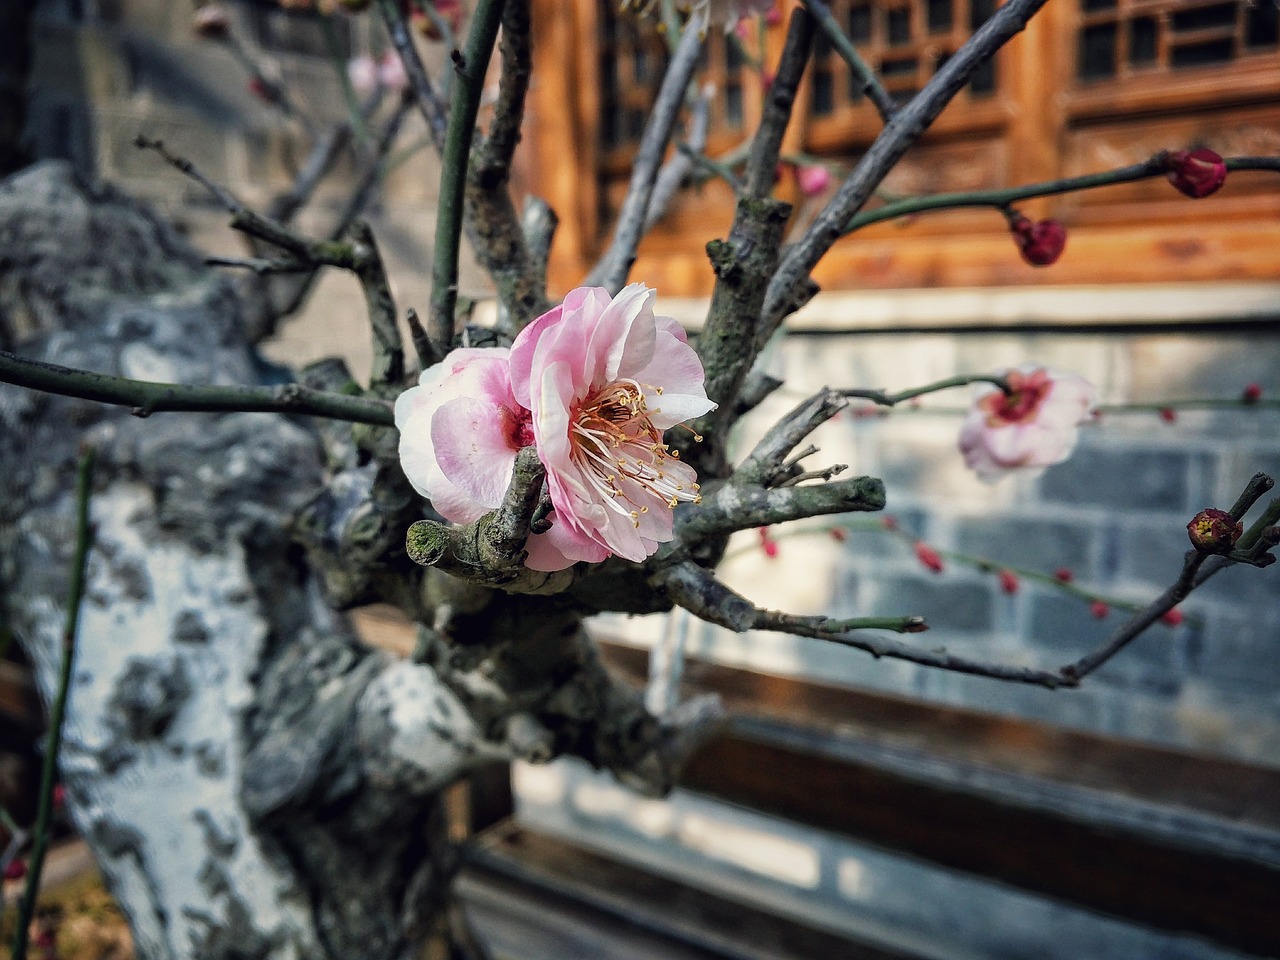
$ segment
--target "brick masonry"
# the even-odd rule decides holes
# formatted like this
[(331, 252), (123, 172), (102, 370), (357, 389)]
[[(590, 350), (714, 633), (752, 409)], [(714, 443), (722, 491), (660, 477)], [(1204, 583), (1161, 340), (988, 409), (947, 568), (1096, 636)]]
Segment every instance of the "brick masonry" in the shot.
[[(1072, 458), (1035, 476), (1012, 476), (988, 486), (967, 472), (955, 445), (966, 389), (930, 398), (928, 407), (883, 418), (843, 417), (819, 431), (820, 461), (850, 463), (852, 472), (882, 476), (888, 486), (889, 510), (906, 530), (940, 548), (1047, 573), (1067, 566), (1079, 583), (1106, 595), (1139, 602), (1153, 598), (1176, 577), (1188, 544), (1184, 525), (1200, 508), (1229, 506), (1252, 473), (1261, 470), (1280, 479), (1280, 412), (1260, 410), (1182, 413), (1172, 425), (1153, 414), (1115, 414), (1084, 430)], [(868, 658), (852, 650), (832, 653), (819, 642), (760, 635), (760, 652), (709, 627), (694, 645), (711, 655), (804, 673), (824, 679), (1274, 764), (1280, 753), (1280, 569), (1234, 568), (1221, 574), (1183, 604), (1188, 620), (1177, 628), (1157, 624), (1077, 690), (1054, 693)], [(1250, 332), (1151, 333), (1136, 329), (1089, 335), (1070, 332), (795, 336), (777, 351), (772, 364), (792, 382), (899, 389), (959, 373), (1037, 361), (1079, 373), (1097, 384), (1103, 402), (1150, 402), (1193, 397), (1234, 397), (1252, 380), (1273, 396), (1280, 390), (1280, 334), (1273, 323)], [(1048, 666), (1069, 662), (1096, 646), (1122, 621), (1122, 610), (1094, 620), (1086, 603), (1046, 586), (1024, 583), (1013, 597), (1003, 594), (995, 576), (952, 561), (941, 575), (927, 572), (902, 542), (879, 532), (854, 532), (833, 558), (804, 545), (823, 538), (783, 538), (775, 562), (752, 554), (748, 535), (725, 571), (730, 582), (760, 602), (786, 609), (820, 610), (849, 615), (922, 614), (933, 627), (919, 641), (977, 657)], [(756, 419), (762, 423), (796, 402), (799, 394), (772, 398)], [(746, 430), (744, 449), (760, 426)]]

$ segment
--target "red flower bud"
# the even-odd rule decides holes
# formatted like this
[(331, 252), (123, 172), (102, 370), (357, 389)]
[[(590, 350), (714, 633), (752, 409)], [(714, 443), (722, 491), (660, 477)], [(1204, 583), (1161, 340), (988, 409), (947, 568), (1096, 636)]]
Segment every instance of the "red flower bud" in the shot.
[(830, 536), (836, 541), (841, 543), (847, 541), (847, 531), (841, 527), (833, 527), (829, 529)]
[(1222, 186), (1227, 174), (1227, 168), (1221, 156), (1208, 148), (1198, 148), (1191, 151), (1184, 150), (1172, 151), (1165, 155), (1165, 166), (1167, 178), (1174, 187), (1186, 196), (1193, 198), (1203, 198), (1215, 192)]
[(1182, 612), (1176, 607), (1164, 613), (1161, 617), (1161, 622), (1172, 627), (1175, 627), (1183, 623), (1185, 618)]
[(941, 573), (944, 568), (942, 558), (936, 550), (922, 541), (917, 541), (914, 548), (916, 557), (923, 566), (935, 573)]
[(883, 529), (892, 532), (896, 531), (900, 528), (896, 517), (892, 515), (885, 515), (880, 519), (880, 523)]
[(27, 865), (24, 859), (15, 858), (8, 863), (5, 867), (3, 877), (6, 881), (23, 879), (27, 872)]
[(1090, 613), (1096, 619), (1105, 619), (1109, 613), (1109, 607), (1104, 601), (1098, 600), (1094, 600), (1090, 606)]
[(61, 809), (65, 804), (65, 787), (61, 783), (54, 786), (52, 794), (52, 803), (55, 810)]
[(1235, 520), (1226, 511), (1211, 508), (1200, 511), (1186, 526), (1190, 540), (1198, 552), (1210, 554), (1229, 553), (1243, 532), (1243, 523)]
[(1246, 403), (1255, 403), (1262, 398), (1263, 391), (1261, 385), (1255, 382), (1250, 382), (1244, 389), (1242, 395), (1242, 400)]
[(1011, 571), (1002, 569), (999, 573), (999, 581), (1002, 592), (1009, 595), (1015, 594), (1019, 588), (1019, 578)]
[(1021, 214), (1014, 214), (1009, 221), (1010, 230), (1024, 260), (1034, 266), (1047, 266), (1056, 262), (1063, 253), (1067, 237), (1066, 227), (1059, 221), (1054, 219), (1042, 220), (1034, 223)]
[(927, 623), (923, 617), (911, 617), (905, 627), (903, 632), (910, 633), (920, 633), (925, 632), (929, 629)]
[(1061, 567), (1054, 571), (1053, 575), (1055, 579), (1064, 584), (1072, 582), (1074, 578), (1073, 572), (1069, 568)]
[(1163, 422), (1170, 423), (1176, 422), (1177, 418), (1177, 411), (1172, 408), (1165, 407), (1160, 410), (1159, 413), (1160, 418)]

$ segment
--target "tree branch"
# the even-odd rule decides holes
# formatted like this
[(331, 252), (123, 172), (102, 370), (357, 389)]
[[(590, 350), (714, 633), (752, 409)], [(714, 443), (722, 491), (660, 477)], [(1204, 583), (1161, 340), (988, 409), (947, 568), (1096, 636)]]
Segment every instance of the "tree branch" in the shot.
[(51, 705), (43, 759), (33, 843), (24, 890), (19, 904), (12, 960), (26, 960), (29, 931), (34, 914), (45, 856), (52, 833), (53, 794), (57, 776), (67, 699), (70, 688), (80, 610), (85, 591), (87, 560), (94, 537), (89, 517), (95, 451), (91, 448), (82, 451), (77, 467), (76, 500), (76, 532), (58, 681)]
[(428, 332), (438, 351), (447, 352), (452, 342), (457, 294), (458, 264), (463, 223), (464, 198), (470, 154), (486, 69), (495, 44), (505, 0), (478, 0), (464, 51), (455, 55), (456, 80), (453, 90), (442, 154), (443, 168), (437, 212), (437, 223)]
[(827, 6), (822, 0), (800, 0), (817, 22), (818, 26), (827, 37), (832, 46), (845, 61), (854, 77), (858, 79), (860, 91), (872, 102), (883, 121), (887, 123), (892, 117), (896, 109), (892, 99), (873, 72), (864, 61)]
[[(912, 198), (891, 203), (853, 217), (846, 226), (846, 235), (869, 225), (901, 217), (935, 210), (979, 207), (1008, 208), (1011, 204), (1024, 200), (1131, 182), (1164, 176), (1167, 171), (1165, 156), (1162, 152), (1143, 162), (1103, 172), (1058, 179), (1018, 187), (980, 191), (959, 192)], [(1280, 158), (1233, 157), (1224, 159), (1229, 170), (1267, 170), (1280, 171)]]
[(1027, 22), (1048, 0), (1007, 0), (934, 75), (920, 92), (896, 113), (799, 242), (788, 250), (769, 285), (757, 342), (764, 342), (789, 314), (811, 298), (816, 288), (808, 274), (844, 232), (850, 219), (858, 212), (905, 152), (917, 140), (967, 82), (978, 66), (1026, 26)]
[(617, 217), (613, 242), (584, 282), (584, 286), (604, 286), (614, 295), (625, 283), (636, 256), (655, 180), (689, 85), (698, 66), (703, 40), (696, 29), (686, 29), (672, 57), (634, 159), (627, 193)]
[(0, 350), (0, 381), (60, 395), (131, 407), (135, 416), (146, 417), (153, 413), (170, 411), (217, 412), (271, 412), (307, 415), (378, 426), (395, 426), (391, 406), (384, 401), (313, 390), (297, 384), (275, 386), (208, 386), (144, 381), (75, 369), (22, 357)]
[(814, 33), (814, 20), (802, 9), (795, 9), (792, 13), (784, 46), (773, 82), (769, 86), (763, 107), (762, 119), (749, 153), (745, 179), (746, 191), (751, 196), (760, 198), (770, 196), (775, 181), (779, 152), (791, 116), (798, 87), (810, 57)]
[(378, 0), (378, 5), (392, 43), (404, 65), (414, 99), (425, 122), (432, 140), (438, 151), (442, 152), (446, 136), (447, 116), (446, 106), (434, 89), (414, 43), (400, 3), (396, 0)]

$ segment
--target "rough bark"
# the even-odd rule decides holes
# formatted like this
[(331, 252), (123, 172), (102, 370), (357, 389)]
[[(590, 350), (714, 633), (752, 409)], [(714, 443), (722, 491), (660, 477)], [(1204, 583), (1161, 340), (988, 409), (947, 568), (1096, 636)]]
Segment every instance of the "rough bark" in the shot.
[[(100, 449), (92, 516), (96, 528), (61, 762), (70, 810), (131, 922), (140, 959), (410, 957), (438, 923), (457, 856), (444, 836), (438, 791), (476, 764), (517, 755), (540, 761), (569, 750), (653, 793), (667, 788), (689, 743), (717, 714), (703, 703), (661, 723), (644, 712), (638, 696), (608, 679), (580, 625), (586, 605), (576, 597), (512, 597), (418, 568), (403, 555), (403, 528), (425, 510), (386, 469), (385, 447), (394, 434), (266, 414), (158, 414), (143, 420), (115, 408), (0, 385), (0, 463), (8, 485), (0, 510), (0, 610), (29, 653), (45, 696), (52, 694), (72, 543), (72, 465), (82, 442)], [(84, 187), (63, 164), (44, 164), (0, 184), (0, 344), (45, 361), (146, 379), (194, 383), (254, 383), (271, 374), (247, 344), (236, 294), (157, 217), (114, 191)], [(388, 598), (423, 623), (425, 663), (404, 662), (361, 647), (335, 606)], [(320, 380), (344, 375), (332, 364), (310, 372)]]

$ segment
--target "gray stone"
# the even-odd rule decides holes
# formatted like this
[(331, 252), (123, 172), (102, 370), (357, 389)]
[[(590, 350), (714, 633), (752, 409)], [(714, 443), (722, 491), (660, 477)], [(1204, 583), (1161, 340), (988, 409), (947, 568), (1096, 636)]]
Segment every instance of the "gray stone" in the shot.
[(1040, 496), (1048, 502), (1116, 509), (1182, 511), (1200, 509), (1192, 506), (1210, 492), (1213, 463), (1210, 455), (1169, 449), (1149, 450), (1082, 445), (1069, 460), (1046, 471), (1040, 482)]

